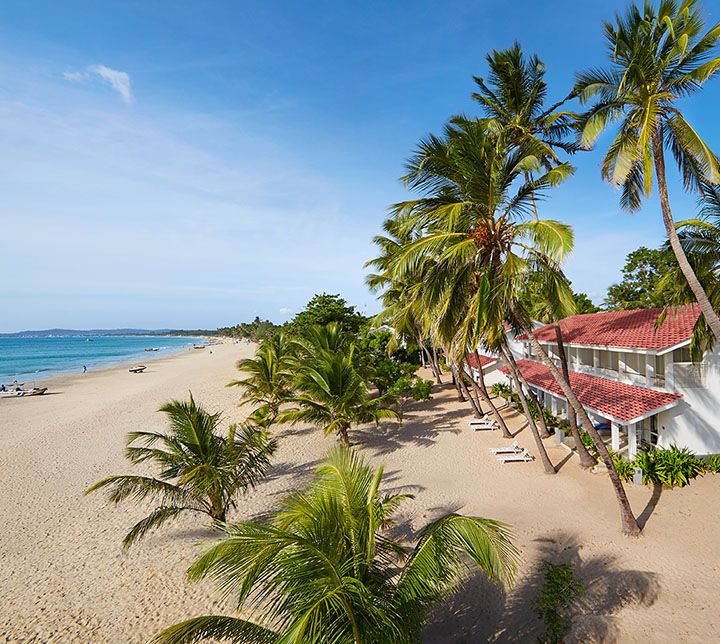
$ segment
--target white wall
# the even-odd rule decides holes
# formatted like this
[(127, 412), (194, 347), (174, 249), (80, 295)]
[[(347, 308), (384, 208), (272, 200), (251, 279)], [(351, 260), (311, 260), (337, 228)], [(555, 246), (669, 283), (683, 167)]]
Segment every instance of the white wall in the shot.
[(705, 365), (705, 388), (689, 388), (677, 389), (677, 393), (681, 393), (684, 397), (676, 407), (659, 415), (657, 421), (660, 444), (666, 447), (671, 444), (687, 448), (699, 455), (720, 453), (720, 353), (706, 354), (703, 364)]

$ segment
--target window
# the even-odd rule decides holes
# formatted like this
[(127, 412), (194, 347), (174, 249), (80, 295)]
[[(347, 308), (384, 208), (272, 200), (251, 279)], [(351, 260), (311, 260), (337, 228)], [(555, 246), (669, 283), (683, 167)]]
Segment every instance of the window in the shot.
[(625, 372), (630, 374), (641, 375), (645, 375), (645, 355), (636, 353), (623, 353), (623, 360), (625, 364)]
[(600, 351), (600, 368), (618, 371), (618, 353), (611, 351)]
[(588, 349), (583, 348), (578, 350), (578, 356), (579, 364), (585, 366), (593, 367), (593, 349)]
[(673, 351), (673, 362), (678, 363), (678, 362), (682, 363), (691, 362), (690, 351), (689, 347), (682, 347)]
[(664, 355), (659, 355), (655, 357), (656, 362), (655, 363), (656, 366), (655, 371), (655, 384), (660, 387), (664, 386), (665, 382), (665, 359)]

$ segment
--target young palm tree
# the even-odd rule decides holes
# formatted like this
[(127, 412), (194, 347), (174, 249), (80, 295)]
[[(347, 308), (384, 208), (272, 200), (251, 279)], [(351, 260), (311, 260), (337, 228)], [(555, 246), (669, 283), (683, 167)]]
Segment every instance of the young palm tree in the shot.
[(281, 412), (277, 418), (278, 422), (309, 423), (321, 428), (326, 435), (335, 433), (344, 444), (349, 445), (348, 431), (353, 425), (389, 419), (400, 420), (399, 414), (394, 410), (384, 406), (380, 399), (370, 397), (367, 385), (356, 369), (353, 358), (354, 347), (342, 339), (337, 324), (331, 323), (324, 327), (312, 327), (307, 338), (297, 341), (302, 348), (294, 364), (295, 379), (293, 383), (295, 394), (287, 400), (294, 407)]
[(274, 422), (282, 404), (292, 393), (289, 367), (293, 354), (293, 345), (281, 331), (263, 340), (257, 350), (255, 357), (241, 360), (237, 364), (237, 368), (242, 372), (249, 374), (246, 378), (228, 383), (227, 387), (238, 386), (243, 388), (241, 404), (259, 405), (252, 415), (253, 420), (266, 427)]
[(714, 336), (720, 338), (720, 320), (687, 258), (677, 234), (671, 211), (666, 177), (665, 150), (670, 150), (683, 177), (686, 188), (695, 189), (702, 180), (715, 184), (720, 183), (720, 167), (717, 158), (684, 117), (677, 105), (679, 100), (700, 90), (703, 84), (720, 71), (720, 59), (715, 49), (720, 37), (720, 23), (704, 33), (704, 21), (696, 0), (661, 0), (656, 8), (647, 1), (642, 9), (633, 4), (623, 16), (618, 16), (615, 24), (605, 23), (605, 33), (612, 64), (608, 69), (594, 69), (577, 76), (576, 89), (582, 102), (597, 101), (580, 119), (581, 143), (586, 149), (592, 146), (601, 132), (614, 123), (619, 123), (619, 130), (603, 161), (602, 174), (607, 181), (622, 187), (621, 205), (630, 211), (640, 207), (642, 196), (651, 194), (654, 169), (658, 187), (663, 221), (669, 241), (678, 263)]
[(159, 409), (167, 415), (172, 429), (166, 434), (151, 432), (131, 432), (128, 436), (126, 456), (134, 464), (153, 462), (161, 469), (156, 477), (133, 475), (117, 475), (108, 477), (87, 488), (85, 494), (101, 489), (109, 491), (108, 499), (115, 504), (128, 499), (138, 502), (148, 498), (157, 499), (158, 505), (149, 515), (133, 526), (122, 542), (126, 549), (149, 531), (186, 512), (207, 514), (215, 521), (225, 521), (227, 510), (235, 507), (237, 496), (256, 484), (270, 465), (269, 460), (277, 445), (264, 429), (248, 425), (243, 426), (231, 425), (226, 436), (219, 434), (220, 414), (210, 414), (196, 404), (191, 394), (189, 402), (171, 401)]
[(471, 571), (467, 562), (503, 588), (512, 582), (519, 557), (507, 526), (493, 520), (449, 514), (425, 526), (412, 548), (392, 539), (387, 530), (404, 495), (381, 494), (383, 470), (374, 471), (354, 451), (338, 447), (319, 468), (308, 490), (292, 496), (266, 520), (226, 526), (226, 537), (204, 553), (188, 572), (190, 579), (215, 578), (224, 593), (233, 595), (239, 609), (255, 609), (265, 615), (261, 623), (230, 616), (202, 616), (174, 625), (157, 636), (154, 641), (165, 644), (185, 644), (210, 638), (252, 644), (333, 642), (339, 644), (408, 644), (420, 641), (421, 630), (431, 609), (452, 594)]

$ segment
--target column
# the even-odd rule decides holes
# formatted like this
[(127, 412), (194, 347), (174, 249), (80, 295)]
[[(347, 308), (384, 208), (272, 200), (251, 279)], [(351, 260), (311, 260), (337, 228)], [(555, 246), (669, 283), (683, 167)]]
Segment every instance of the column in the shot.
[(665, 387), (668, 391), (673, 392), (675, 391), (674, 380), (674, 373), (673, 352), (669, 352), (664, 355), (665, 361)]
[(637, 423), (634, 423), (627, 426), (628, 436), (628, 457), (630, 460), (634, 459), (637, 454), (638, 437), (637, 436)]
[(646, 354), (645, 359), (645, 368), (646, 386), (650, 387), (654, 386), (656, 360), (655, 355), (650, 354)]
[(600, 368), (600, 351), (597, 349), (593, 349), (593, 368), (598, 369)]
[(557, 416), (558, 412), (557, 399), (555, 396), (551, 395), (550, 398), (550, 408), (553, 415)]
[(620, 448), (620, 428), (618, 424), (612, 421), (611, 426), (611, 447), (613, 451), (617, 452)]

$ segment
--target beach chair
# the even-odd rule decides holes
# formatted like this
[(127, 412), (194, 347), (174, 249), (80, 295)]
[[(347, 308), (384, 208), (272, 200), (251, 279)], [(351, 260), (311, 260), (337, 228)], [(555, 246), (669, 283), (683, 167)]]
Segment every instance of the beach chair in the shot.
[(494, 454), (514, 454), (521, 453), (525, 450), (519, 446), (515, 441), (511, 446), (507, 447), (495, 448), (489, 448), (489, 451)]
[(482, 421), (484, 422), (466, 421), (470, 428), (476, 431), (485, 430), (494, 430), (498, 429), (497, 423), (493, 421)]
[(508, 455), (497, 455), (497, 459), (502, 463), (519, 462), (529, 462), (534, 460), (534, 457), (530, 454), (529, 454), (526, 449), (519, 453)]

